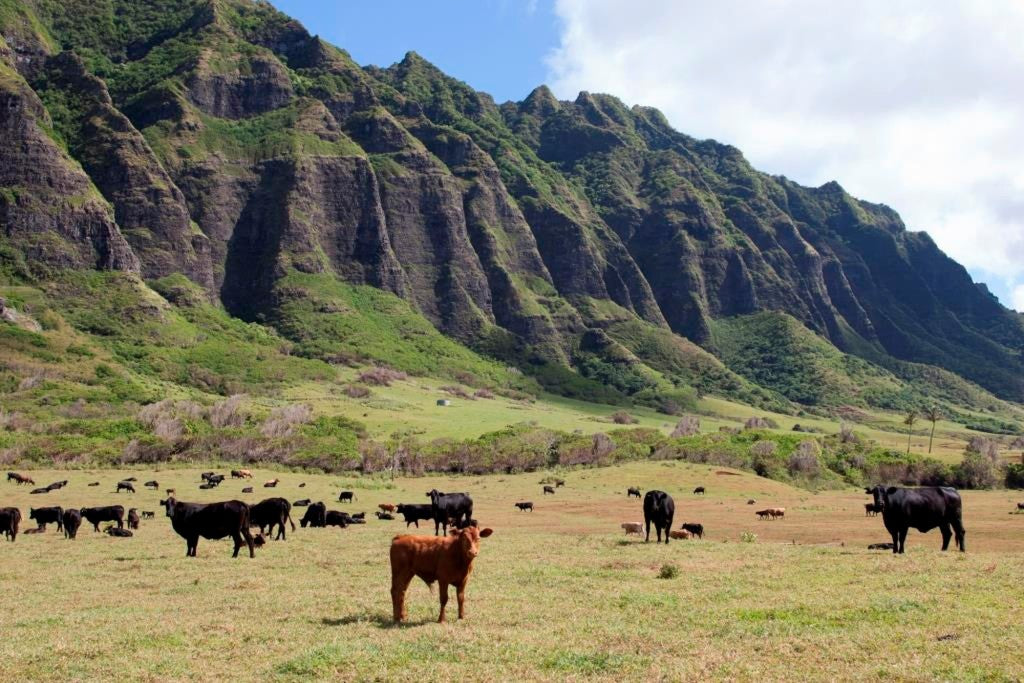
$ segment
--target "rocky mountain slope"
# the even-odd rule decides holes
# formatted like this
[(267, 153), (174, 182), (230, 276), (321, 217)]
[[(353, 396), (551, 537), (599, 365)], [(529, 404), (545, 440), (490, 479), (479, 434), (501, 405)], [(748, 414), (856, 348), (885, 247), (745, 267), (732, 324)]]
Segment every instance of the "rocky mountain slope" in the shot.
[[(908, 231), (894, 210), (852, 198), (835, 182), (814, 189), (758, 172), (732, 147), (679, 134), (656, 109), (625, 106), (612, 96), (583, 93), (568, 103), (541, 86), (521, 102), (498, 104), (411, 53), (390, 68), (363, 67), (266, 3), (250, 0), (0, 0), (0, 273), (11, 284), (42, 286), (73, 270), (119, 270), (150, 284), (183, 274), (206, 301), (243, 320), (267, 324), (294, 343), (297, 354), (328, 361), (365, 359), (402, 364), (402, 352), (439, 331), (470, 349), (522, 370), (552, 391), (602, 400), (630, 399), (666, 407), (684, 401), (691, 388), (782, 408), (855, 404), (900, 408), (938, 398), (953, 405), (997, 410), (1001, 399), (1024, 402), (1024, 325), (921, 232)], [(431, 372), (455, 372), (435, 357)], [(422, 315), (433, 327), (408, 322)]]

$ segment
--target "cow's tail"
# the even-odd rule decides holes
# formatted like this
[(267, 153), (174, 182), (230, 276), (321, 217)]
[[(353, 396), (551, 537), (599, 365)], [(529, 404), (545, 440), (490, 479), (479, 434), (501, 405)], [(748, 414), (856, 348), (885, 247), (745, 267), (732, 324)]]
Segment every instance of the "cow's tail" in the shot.
[(296, 529), (295, 525), (290, 515), (290, 511), (289, 511), (286, 516), (287, 516), (287, 520), (291, 526), (291, 530), (294, 532)]

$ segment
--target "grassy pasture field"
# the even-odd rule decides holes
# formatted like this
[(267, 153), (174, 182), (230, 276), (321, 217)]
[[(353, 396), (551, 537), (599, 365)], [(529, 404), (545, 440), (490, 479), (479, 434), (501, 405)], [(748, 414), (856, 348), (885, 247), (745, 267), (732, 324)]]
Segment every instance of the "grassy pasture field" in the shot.
[[(540, 474), (382, 479), (256, 470), (254, 495), (240, 494), (243, 482), (228, 480), (216, 491), (198, 491), (199, 469), (31, 471), (38, 484), (69, 478), (69, 487), (40, 497), (12, 483), (0, 483), (0, 506), (18, 505), (27, 519), (29, 506), (119, 504), (157, 512), (131, 539), (112, 538), (84, 526), (73, 543), (51, 530), (0, 544), (3, 609), (0, 614), (0, 680), (648, 680), (1019, 680), (1024, 674), (1019, 645), (1024, 635), (1024, 515), (1010, 514), (1021, 494), (1008, 491), (963, 492), (968, 553), (940, 552), (940, 534), (910, 532), (906, 556), (865, 550), (868, 543), (888, 540), (880, 518), (865, 518), (861, 490), (812, 493), (753, 475), (716, 467), (669, 461), (560, 472), (568, 484), (553, 496), (541, 495)], [(140, 488), (150, 478), (195, 502), (238, 498), (255, 502), (271, 495), (326, 501), (329, 508), (372, 512), (380, 502), (423, 502), (428, 489), (469, 491), (475, 499), (475, 518), (496, 532), (484, 541), (468, 590), (467, 620), (437, 625), (437, 593), (416, 580), (409, 591), (409, 625), (392, 627), (387, 547), (405, 523), (376, 521), (346, 529), (300, 529), (246, 557), (231, 559), (231, 541), (200, 541), (196, 559), (185, 559), (185, 542), (174, 533), (157, 502), (162, 494)], [(708, 531), (704, 540), (658, 545), (623, 536), (619, 523), (642, 519), (641, 502), (624, 497), (627, 485), (668, 490), (677, 502), (676, 522), (701, 521)], [(757, 521), (753, 511), (769, 505), (787, 507), (785, 520)], [(113, 494), (115, 482), (132, 474), (140, 480), (138, 494)], [(356, 490), (355, 504), (334, 503), (341, 488)], [(512, 504), (533, 500), (536, 512), (518, 512)], [(283, 480), (275, 491), (260, 486), (273, 476)], [(677, 570), (673, 578), (658, 578), (666, 564)], [(708, 487), (703, 498), (690, 493), (697, 484)], [(740, 541), (745, 531), (757, 535), (754, 542)]]

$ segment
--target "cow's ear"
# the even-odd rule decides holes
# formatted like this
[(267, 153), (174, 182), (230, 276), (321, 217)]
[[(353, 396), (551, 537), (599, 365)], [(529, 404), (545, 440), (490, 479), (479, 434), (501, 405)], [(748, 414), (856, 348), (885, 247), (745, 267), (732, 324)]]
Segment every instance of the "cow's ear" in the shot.
[(490, 536), (493, 532), (494, 531), (490, 528), (485, 528), (479, 531), (480, 538), (481, 537), (486, 537)]
[(864, 488), (865, 494), (871, 494), (873, 493), (873, 489), (871, 488)]

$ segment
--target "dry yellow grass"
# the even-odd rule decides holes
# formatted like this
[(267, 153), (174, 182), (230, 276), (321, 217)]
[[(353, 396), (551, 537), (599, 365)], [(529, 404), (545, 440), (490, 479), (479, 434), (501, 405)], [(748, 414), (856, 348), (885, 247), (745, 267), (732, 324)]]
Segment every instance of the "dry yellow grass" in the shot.
[[(906, 555), (866, 551), (866, 543), (887, 540), (880, 518), (864, 518), (865, 496), (853, 490), (813, 494), (750, 475), (716, 474), (724, 469), (681, 463), (637, 463), (621, 467), (561, 472), (568, 484), (553, 496), (541, 495), (540, 474), (387, 480), (257, 471), (255, 496), (239, 494), (244, 483), (228, 480), (218, 491), (197, 491), (199, 469), (134, 472), (140, 482), (154, 477), (185, 500), (258, 499), (271, 495), (329, 501), (329, 508), (372, 511), (379, 502), (421, 502), (430, 488), (469, 491), (476, 502), (475, 517), (496, 532), (484, 545), (468, 590), (467, 621), (436, 625), (437, 596), (418, 581), (410, 588), (410, 626), (391, 627), (387, 546), (404, 523), (375, 521), (350, 529), (299, 530), (257, 552), (256, 560), (230, 558), (230, 542), (200, 541), (198, 559), (185, 559), (185, 542), (173, 533), (152, 491), (135, 494), (134, 506), (159, 514), (130, 539), (115, 539), (84, 528), (73, 543), (53, 531), (0, 544), (0, 575), (4, 588), (0, 680), (400, 680), (852, 680), (1017, 680), (1024, 672), (1017, 646), (1024, 634), (1021, 577), (1024, 566), (1024, 515), (1008, 515), (1018, 498), (1008, 491), (963, 493), (969, 553), (939, 552), (940, 535), (911, 532)], [(657, 546), (623, 536), (618, 523), (642, 518), (640, 501), (625, 499), (625, 487), (669, 490), (677, 501), (676, 524), (697, 520), (707, 527), (707, 539)], [(54, 505), (73, 506), (128, 501), (112, 492), (124, 472), (32, 472), (38, 483), (69, 478), (67, 490), (31, 497), (26, 488), (0, 483), (0, 505)], [(786, 506), (786, 520), (759, 522), (752, 512), (763, 504)], [(333, 503), (342, 487), (356, 490), (355, 505)], [(512, 506), (518, 499), (536, 502), (536, 512), (520, 512)], [(677, 578), (656, 578), (665, 564), (677, 567)], [(281, 477), (278, 490), (261, 489), (262, 480)], [(708, 487), (705, 498), (690, 494), (696, 484)], [(740, 542), (743, 532), (757, 534), (756, 543)]]

